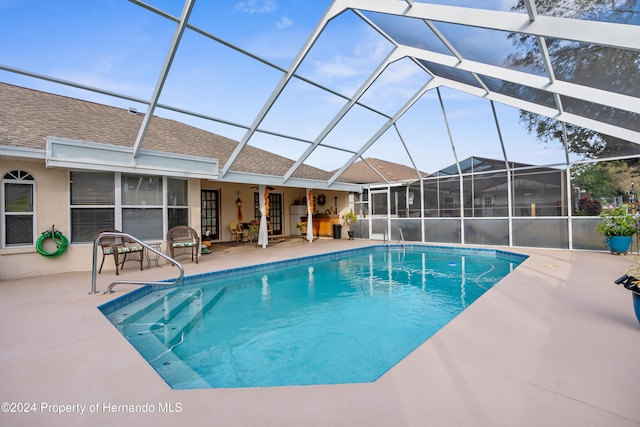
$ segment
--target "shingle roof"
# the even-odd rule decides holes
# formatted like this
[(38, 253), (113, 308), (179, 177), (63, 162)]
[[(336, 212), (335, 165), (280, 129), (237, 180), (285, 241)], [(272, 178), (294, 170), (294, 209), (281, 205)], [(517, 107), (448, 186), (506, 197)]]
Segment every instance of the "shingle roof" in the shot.
[[(366, 162), (361, 160), (355, 162), (344, 171), (340, 176), (340, 180), (346, 182), (350, 182), (362, 184), (371, 183), (384, 183), (385, 181), (380, 175), (390, 182), (417, 180), (418, 176), (415, 169), (404, 165), (374, 158), (367, 158)], [(427, 176), (427, 174), (421, 172), (422, 176)]]
[[(1, 83), (0, 84), (0, 145), (39, 149), (45, 149), (47, 136), (88, 141), (121, 146), (133, 147), (144, 116), (142, 113), (132, 113), (124, 109)], [(222, 168), (237, 145), (237, 141), (172, 120), (153, 116), (141, 148), (164, 152), (216, 158)], [(281, 176), (293, 165), (294, 161), (255, 147), (246, 146), (231, 169), (240, 172)], [(292, 176), (298, 178), (327, 180), (333, 175), (329, 172), (303, 164)]]

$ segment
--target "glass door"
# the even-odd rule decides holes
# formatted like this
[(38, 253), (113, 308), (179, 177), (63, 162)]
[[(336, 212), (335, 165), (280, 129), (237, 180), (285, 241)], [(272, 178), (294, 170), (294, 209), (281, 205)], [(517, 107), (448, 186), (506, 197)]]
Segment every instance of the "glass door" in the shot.
[(201, 235), (205, 241), (207, 235), (210, 240), (215, 240), (220, 239), (219, 208), (219, 190), (212, 190), (206, 189), (201, 191)]
[[(269, 221), (271, 229), (273, 235), (283, 235), (283, 209), (282, 194), (269, 192), (268, 196), (269, 198), (269, 211), (267, 220)], [(259, 192), (254, 192), (254, 206), (255, 218), (259, 221), (261, 216), (260, 212), (259, 197)]]
[(269, 207), (270, 205), (269, 218), (273, 234), (274, 235), (283, 235), (283, 213), (282, 194), (274, 193), (269, 193)]

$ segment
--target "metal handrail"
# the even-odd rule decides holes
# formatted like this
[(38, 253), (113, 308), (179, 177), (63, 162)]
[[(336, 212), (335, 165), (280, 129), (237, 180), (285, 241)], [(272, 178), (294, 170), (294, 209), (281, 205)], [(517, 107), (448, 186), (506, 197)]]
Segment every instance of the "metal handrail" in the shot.
[(99, 293), (96, 289), (97, 269), (97, 257), (99, 242), (104, 237), (125, 237), (139, 244), (145, 248), (170, 262), (179, 268), (180, 272), (179, 276), (175, 281), (171, 282), (143, 281), (119, 280), (112, 282), (104, 293), (105, 294), (113, 293), (113, 287), (118, 284), (140, 285), (141, 286), (148, 285), (171, 286), (176, 285), (181, 282), (184, 276), (184, 269), (182, 265), (174, 259), (168, 256), (140, 240), (126, 233), (120, 232), (102, 232), (97, 235), (94, 241), (93, 246), (92, 285), (90, 295)]
[(399, 242), (402, 242), (403, 248), (405, 247), (405, 242), (402, 230), (401, 228), (398, 229), (399, 237), (400, 237)]
[(384, 230), (384, 239), (383, 243), (387, 243), (388, 249), (390, 250), (391, 237), (390, 236), (386, 227)]

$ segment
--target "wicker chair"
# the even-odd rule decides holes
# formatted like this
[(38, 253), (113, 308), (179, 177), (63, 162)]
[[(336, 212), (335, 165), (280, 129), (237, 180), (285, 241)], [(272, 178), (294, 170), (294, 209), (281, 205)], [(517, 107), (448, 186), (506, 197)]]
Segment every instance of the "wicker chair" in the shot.
[(274, 236), (273, 229), (272, 229), (270, 221), (267, 221), (267, 225), (268, 241), (272, 241), (274, 238)]
[(236, 246), (239, 242), (243, 242), (247, 239), (248, 235), (248, 230), (244, 230), (240, 224), (233, 220), (232, 220), (230, 221), (229, 222), (229, 226), (231, 233), (231, 239), (233, 240), (234, 236), (236, 241)]
[[(116, 275), (119, 275), (119, 270), (123, 267), (125, 262), (130, 261), (136, 261), (140, 263), (140, 270), (143, 270), (144, 251), (144, 247), (138, 243), (125, 237), (115, 236), (105, 236), (100, 239), (99, 245), (102, 253), (102, 261), (98, 273), (102, 273), (101, 272), (106, 256), (113, 256), (114, 258)], [(94, 234), (94, 241), (101, 232), (113, 232), (120, 233), (120, 231), (115, 229), (103, 229)]]
[(196, 265), (198, 262), (198, 258), (200, 251), (200, 239), (197, 233), (193, 228), (186, 226), (177, 226), (170, 229), (167, 234), (167, 245), (170, 252), (171, 258), (176, 258), (176, 256), (185, 254), (190, 252), (192, 261), (195, 259)]

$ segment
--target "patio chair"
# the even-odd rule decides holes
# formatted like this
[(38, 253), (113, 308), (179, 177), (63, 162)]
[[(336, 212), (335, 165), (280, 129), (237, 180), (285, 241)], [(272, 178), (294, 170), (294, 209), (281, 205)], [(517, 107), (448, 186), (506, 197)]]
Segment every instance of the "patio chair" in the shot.
[[(99, 245), (102, 253), (102, 261), (98, 273), (100, 275), (106, 256), (113, 256), (114, 258), (116, 275), (119, 275), (119, 270), (123, 268), (125, 262), (130, 261), (136, 261), (140, 263), (140, 270), (143, 270), (144, 250), (143, 246), (136, 242), (125, 237), (115, 236), (105, 236), (100, 239)], [(101, 232), (113, 232), (120, 233), (120, 231), (115, 229), (103, 229), (94, 234), (94, 241)]]
[(267, 221), (267, 225), (268, 239), (270, 241), (272, 241), (274, 237), (273, 231), (271, 226), (270, 221)]
[(230, 221), (229, 222), (229, 226), (231, 233), (231, 239), (233, 240), (234, 236), (236, 241), (236, 245), (237, 245), (239, 241), (244, 242), (248, 237), (248, 230), (244, 230), (240, 224), (233, 220), (232, 220)]
[(193, 228), (186, 226), (177, 226), (170, 229), (167, 234), (167, 246), (169, 249), (171, 258), (175, 259), (177, 255), (191, 254), (191, 260), (196, 262), (198, 265), (198, 256), (200, 252), (200, 239), (197, 233)]

